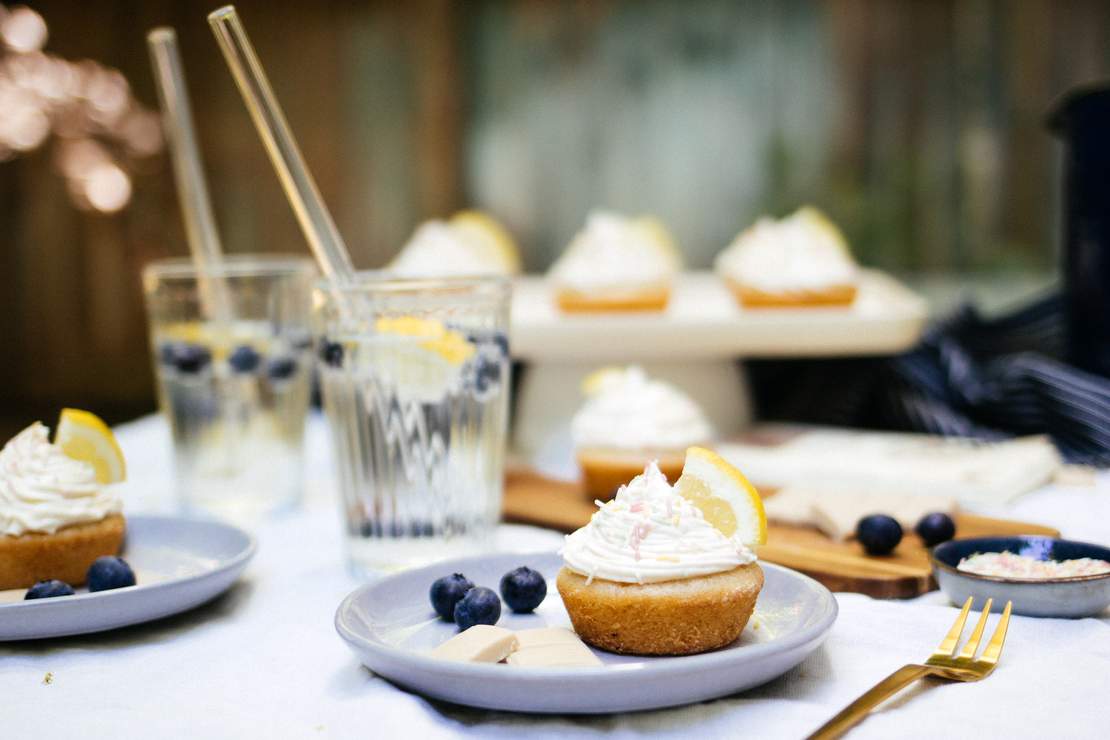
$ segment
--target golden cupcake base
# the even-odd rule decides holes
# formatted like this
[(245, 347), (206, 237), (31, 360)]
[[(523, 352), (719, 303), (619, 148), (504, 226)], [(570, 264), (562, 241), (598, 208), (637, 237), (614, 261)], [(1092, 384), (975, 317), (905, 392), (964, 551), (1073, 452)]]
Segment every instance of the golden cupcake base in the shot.
[(646, 655), (684, 655), (704, 652), (728, 645), (737, 639), (752, 615), (764, 578), (759, 564), (751, 563), (726, 572), (658, 583), (642, 584), (621, 583), (596, 579), (587, 585), (585, 577), (564, 567), (557, 574), (557, 586), (577, 635), (590, 645), (615, 653)]
[(117, 554), (120, 550), (125, 532), (125, 520), (121, 514), (113, 514), (100, 521), (74, 525), (63, 528), (52, 534), (32, 533), (16, 536), (0, 536), (0, 590), (8, 589), (27, 588), (42, 580), (58, 579), (73, 586), (85, 583), (87, 570), (98, 557)]
[(644, 472), (646, 465), (654, 460), (658, 462), (660, 470), (672, 485), (681, 474), (685, 459), (685, 448), (672, 450), (623, 450), (604, 448), (582, 448), (576, 452), (586, 495), (591, 499), (609, 500), (614, 496), (618, 488)]
[(556, 290), (556, 302), (560, 310), (566, 313), (605, 313), (628, 312), (654, 312), (664, 310), (668, 304), (671, 292), (669, 287), (663, 287), (605, 293), (587, 293), (561, 288)]
[(855, 284), (833, 285), (817, 290), (796, 291), (779, 293), (763, 291), (726, 278), (725, 282), (739, 304), (746, 308), (785, 308), (808, 307), (841, 307), (851, 305), (855, 300), (858, 290)]

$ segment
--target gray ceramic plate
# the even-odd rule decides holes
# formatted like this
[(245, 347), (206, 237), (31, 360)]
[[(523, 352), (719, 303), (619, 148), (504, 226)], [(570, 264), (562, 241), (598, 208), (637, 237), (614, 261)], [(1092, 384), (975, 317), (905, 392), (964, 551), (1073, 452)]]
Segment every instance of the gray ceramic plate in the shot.
[(129, 516), (123, 556), (136, 572), (137, 586), (89, 594), (82, 588), (73, 596), (23, 601), (24, 590), (0, 591), (0, 641), (47, 638), (96, 632), (144, 622), (182, 612), (214, 598), (232, 585), (253, 555), (256, 547), (253, 537), (238, 528), (222, 523), (169, 517)]
[(605, 664), (597, 668), (526, 669), (504, 665), (452, 663), (427, 657), (426, 652), (456, 633), (455, 625), (437, 620), (428, 600), (428, 588), (438, 576), (460, 571), (477, 584), (497, 589), (502, 574), (523, 564), (542, 572), (549, 584), (548, 596), (534, 614), (518, 615), (504, 611), (498, 625), (513, 629), (571, 625), (553, 582), (562, 560), (555, 553), (494, 555), (456, 560), (401, 573), (362, 587), (347, 596), (336, 611), (336, 630), (369, 669), (397, 684), (433, 698), (476, 707), (536, 713), (605, 713), (651, 709), (679, 705), (731, 694), (767, 682), (795, 666), (824, 641), (836, 617), (838, 606), (829, 591), (812, 579), (780, 566), (761, 564), (766, 578), (753, 619), (736, 643), (719, 650), (695, 656), (647, 658), (594, 651)]

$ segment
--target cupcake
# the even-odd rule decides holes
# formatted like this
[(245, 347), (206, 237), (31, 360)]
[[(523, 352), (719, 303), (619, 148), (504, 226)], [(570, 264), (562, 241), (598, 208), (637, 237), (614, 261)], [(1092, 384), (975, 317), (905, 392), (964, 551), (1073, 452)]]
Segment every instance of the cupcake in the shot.
[[(0, 589), (27, 588), (41, 580), (57, 579), (72, 585), (84, 584), (88, 567), (100, 556), (118, 554), (123, 540), (125, 527), (120, 498), (100, 479), (114, 477), (122, 480), (122, 472), (108, 464), (98, 476), (98, 462), (104, 462), (94, 454), (86, 461), (65, 453), (66, 444), (51, 444), (46, 426), (36, 422), (8, 442), (0, 452)], [(83, 436), (73, 444), (79, 455), (93, 448), (87, 437)]]
[(582, 384), (588, 399), (572, 419), (571, 428), (576, 455), (587, 494), (592, 498), (609, 499), (620, 485), (627, 483), (644, 470), (646, 463), (653, 461), (669, 480), (675, 481), (681, 472), (686, 447), (706, 443), (713, 437), (712, 428), (699, 407), (686, 395), (671, 384), (648, 378), (641, 367), (631, 366), (626, 368), (607, 368), (594, 372)]
[(518, 249), (504, 227), (487, 214), (477, 211), (461, 211), (447, 221), (431, 220), (421, 225), (387, 268), (403, 277), (440, 277), (490, 275), (515, 275), (521, 271), (521, 262)]
[[(764, 578), (751, 547), (765, 539), (765, 522), (758, 496), (738, 474), (713, 453), (693, 447), (682, 479), (673, 488), (653, 463), (592, 516), (590, 523), (568, 536), (563, 549), (564, 566), (557, 575), (556, 584), (577, 635), (588, 644), (611, 652), (647, 655), (681, 655), (704, 652), (728, 645), (738, 638), (751, 616)], [(722, 526), (733, 521), (730, 535)], [(687, 487), (693, 495), (680, 494)]]
[(561, 310), (572, 313), (593, 312), (659, 311), (665, 308), (669, 300), (673, 278), (682, 269), (681, 257), (666, 229), (657, 219), (650, 217), (628, 218), (615, 213), (601, 211), (590, 214), (584, 229), (576, 235), (564, 253), (552, 266), (549, 275), (555, 289), (556, 301)]
[(853, 302), (857, 293), (858, 269), (841, 232), (824, 214), (812, 207), (802, 207), (793, 214), (780, 220), (764, 217), (738, 235), (731, 245), (717, 256), (714, 267), (743, 307), (847, 306)]

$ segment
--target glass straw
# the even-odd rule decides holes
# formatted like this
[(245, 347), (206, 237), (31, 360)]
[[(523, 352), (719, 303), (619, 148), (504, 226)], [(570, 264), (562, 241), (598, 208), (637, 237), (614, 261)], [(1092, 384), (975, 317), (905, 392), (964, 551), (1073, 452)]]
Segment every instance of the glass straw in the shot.
[(304, 233), (323, 273), (332, 282), (343, 282), (354, 274), (347, 249), (307, 167), (259, 60), (234, 7), (229, 5), (208, 14), (209, 23), (240, 91)]
[(172, 28), (158, 27), (148, 33), (147, 40), (163, 115), (163, 126), (169, 145), (173, 167), (188, 243), (197, 272), (203, 311), (206, 318), (225, 321), (231, 318), (232, 308), (227, 289), (217, 269), (223, 263), (220, 242), (208, 192), (191, 112), (191, 108), (175, 32)]

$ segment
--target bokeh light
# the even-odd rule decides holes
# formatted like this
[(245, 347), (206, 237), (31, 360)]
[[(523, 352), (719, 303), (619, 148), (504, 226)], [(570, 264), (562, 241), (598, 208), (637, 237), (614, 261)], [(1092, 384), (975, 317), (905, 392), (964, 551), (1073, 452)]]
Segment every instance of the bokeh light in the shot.
[(0, 7), (0, 163), (42, 146), (53, 138), (53, 160), (58, 171), (67, 179), (67, 191), (80, 209), (113, 214), (127, 205), (132, 195), (132, 173), (141, 158), (151, 157), (162, 150), (163, 140), (159, 114), (134, 101), (128, 82), (121, 73), (90, 60), (72, 62), (42, 51), (48, 37), (48, 27), (41, 15), (26, 6)]

